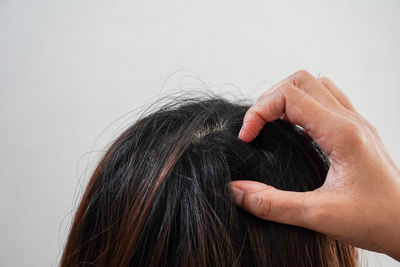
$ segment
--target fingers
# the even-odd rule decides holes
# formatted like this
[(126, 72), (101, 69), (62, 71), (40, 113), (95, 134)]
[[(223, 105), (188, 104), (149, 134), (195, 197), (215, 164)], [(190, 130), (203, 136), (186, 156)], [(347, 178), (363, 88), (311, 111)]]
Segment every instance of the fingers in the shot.
[(293, 74), (286, 79), (287, 81), (291, 81), (296, 87), (310, 95), (321, 104), (329, 109), (334, 110), (340, 112), (340, 106), (338, 101), (327, 89), (323, 84), (312, 75), (306, 71), (302, 70)]
[(272, 121), (285, 114), (292, 123), (299, 125), (304, 128), (313, 139), (318, 143), (325, 153), (330, 154), (333, 146), (332, 141), (327, 137), (327, 133), (333, 130), (337, 124), (339, 117), (331, 111), (319, 103), (310, 95), (299, 89), (292, 84), (286, 83), (254, 105), (248, 110), (243, 120), (243, 125), (239, 136), (243, 141), (248, 142), (255, 138), (266, 122)]
[(319, 221), (320, 219), (317, 207), (314, 203), (318, 203), (319, 201), (317, 192), (295, 192), (283, 191), (259, 182), (251, 181), (232, 181), (232, 187), (237, 205), (246, 211), (262, 219), (309, 228), (310, 229), (318, 228)]
[[(323, 107), (335, 114), (347, 116), (348, 111), (355, 111), (347, 97), (327, 78), (322, 78), (316, 79), (309, 73), (305, 71), (298, 71), (285, 79), (260, 96), (256, 103), (248, 110), (243, 121), (243, 125), (238, 137), (247, 143), (255, 138), (266, 123), (283, 116), (293, 123), (299, 124), (291, 119), (293, 118), (284, 113), (290, 113), (292, 107), (292, 103), (296, 103), (295, 99), (286, 99), (282, 100), (280, 95), (289, 87), (293, 87), (298, 90), (302, 91)], [(307, 125), (298, 124), (304, 128)], [(316, 113), (311, 117), (317, 117)]]
[[(342, 113), (343, 108), (339, 102), (330, 92), (326, 87), (306, 71), (298, 71), (277, 84), (268, 91), (261, 95), (257, 102), (247, 112), (244, 119), (242, 128), (239, 134), (239, 138), (246, 142), (249, 142), (257, 136), (259, 132), (267, 122), (274, 120), (284, 115), (293, 123), (295, 123), (289, 115), (283, 113), (289, 113), (292, 108), (292, 103), (296, 103), (296, 98), (284, 99), (288, 96), (286, 94), (282, 100), (281, 94), (286, 92), (288, 88), (294, 88), (309, 96), (322, 106), (337, 113)], [(299, 93), (294, 97), (300, 97)], [(299, 124), (305, 129), (304, 125)]]
[(330, 92), (340, 103), (342, 105), (347, 109), (353, 112), (356, 112), (355, 108), (353, 106), (349, 100), (343, 92), (329, 79), (325, 77), (322, 77), (317, 79), (321, 84), (327, 88)]
[(259, 100), (261, 100), (265, 97), (267, 97), (274, 91), (278, 89), (288, 83), (292, 84), (299, 89), (310, 95), (320, 103), (325, 106), (333, 110), (337, 110), (340, 106), (338, 101), (323, 84), (312, 75), (306, 71), (300, 70), (291, 75), (283, 80), (279, 83), (274, 86), (269, 90), (260, 96)]

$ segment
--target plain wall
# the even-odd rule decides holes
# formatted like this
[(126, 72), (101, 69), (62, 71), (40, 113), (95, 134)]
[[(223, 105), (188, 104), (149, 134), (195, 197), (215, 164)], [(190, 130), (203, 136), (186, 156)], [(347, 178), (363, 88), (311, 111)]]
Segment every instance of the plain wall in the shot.
[[(76, 202), (90, 177), (90, 172), (108, 143), (132, 122), (143, 104), (172, 89), (199, 88), (202, 80), (218, 91), (239, 92), (254, 98), (275, 83), (297, 70), (306, 68), (311, 74), (331, 77), (348, 96), (358, 110), (377, 127), (385, 144), (396, 162), (400, 164), (400, 92), (399, 80), (400, 60), (400, 0), (370, 1), (167, 1), (46, 0), (0, 0), (0, 266), (44, 266), (57, 265), (68, 231)], [(368, 252), (363, 266), (400, 266), (395, 261), (383, 255)]]

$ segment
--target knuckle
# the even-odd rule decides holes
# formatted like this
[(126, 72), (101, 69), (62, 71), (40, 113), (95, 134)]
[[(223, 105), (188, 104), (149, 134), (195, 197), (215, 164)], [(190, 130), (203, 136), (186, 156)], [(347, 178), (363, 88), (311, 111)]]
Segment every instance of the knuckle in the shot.
[(245, 116), (245, 120), (250, 117), (253, 117), (255, 115), (261, 118), (262, 118), (261, 114), (263, 113), (264, 109), (261, 103), (256, 103), (249, 109)]
[(259, 102), (256, 103), (250, 108), (248, 112), (251, 113), (255, 114), (258, 113), (263, 110), (263, 105)]
[(359, 124), (359, 123), (352, 121), (346, 121), (340, 130), (344, 135), (348, 142), (348, 145), (352, 147), (357, 147), (365, 145), (368, 141), (365, 136), (362, 128)]
[(289, 82), (285, 82), (281, 87), (279, 91), (282, 94), (286, 95), (290, 93), (290, 92), (294, 90), (294, 88), (293, 84), (292, 84)]
[(280, 115), (281, 112), (283, 108), (282, 105), (282, 99), (284, 99), (284, 94), (283, 96), (282, 92), (278, 92), (278, 94), (281, 94), (277, 97), (273, 98), (269, 108), (269, 111), (270, 113), (276, 115), (274, 116)]
[(254, 199), (254, 205), (256, 212), (256, 214), (255, 215), (259, 217), (264, 219), (268, 219), (270, 217), (271, 213), (271, 201), (266, 197), (262, 194), (257, 194)]
[(319, 81), (323, 84), (327, 84), (331, 83), (331, 80), (329, 78), (325, 77), (322, 77), (318, 78), (318, 80)]
[(288, 83), (288, 84), (283, 87), (283, 95), (284, 93), (287, 100), (292, 108), (292, 109), (304, 100), (307, 94), (308, 95), (307, 91), (297, 89), (294, 85)]
[(373, 135), (378, 136), (379, 134), (377, 128), (371, 123), (367, 120), (363, 118), (361, 118), (363, 122)]
[(379, 133), (377, 129), (374, 125), (369, 122), (367, 122), (369, 127), (371, 131), (374, 135), (379, 135)]
[(356, 122), (355, 122), (348, 120), (343, 124), (342, 129), (347, 136), (352, 137), (357, 137), (359, 134), (360, 129), (359, 128)]
[(355, 122), (347, 121), (344, 125), (344, 127), (343, 125), (345, 131), (347, 135), (352, 136), (357, 136), (358, 132), (358, 128)]
[(295, 81), (308, 79), (309, 78), (313, 76), (307, 71), (305, 70), (300, 70), (298, 71), (297, 71), (293, 74), (292, 74), (291, 78)]
[(276, 93), (280, 96), (275, 99), (286, 98), (292, 98), (292, 97), (295, 92), (296, 88), (292, 83), (288, 82), (282, 85)]
[(280, 88), (268, 96), (268, 97), (258, 101), (258, 103), (253, 106), (253, 112), (259, 115), (260, 116), (265, 113), (270, 114), (274, 116), (276, 116), (280, 115), (284, 107), (285, 95), (286, 95), (285, 90), (287, 89), (283, 89), (288, 85), (283, 85), (284, 88)]

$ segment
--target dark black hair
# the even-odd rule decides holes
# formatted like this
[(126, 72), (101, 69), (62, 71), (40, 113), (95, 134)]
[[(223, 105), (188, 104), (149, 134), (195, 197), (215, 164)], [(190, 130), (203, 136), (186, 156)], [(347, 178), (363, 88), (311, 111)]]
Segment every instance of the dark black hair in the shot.
[(250, 143), (246, 143), (237, 138), (245, 112), (250, 106), (231, 102), (223, 98), (214, 96), (195, 99), (185, 99), (162, 108), (139, 120), (120, 135), (107, 151), (91, 178), (76, 214), (62, 258), (61, 266), (257, 266), (356, 266), (356, 249), (340, 243), (325, 235), (303, 228), (261, 220), (237, 208), (228, 182), (240, 179), (256, 180), (284, 190), (305, 191), (316, 189), (323, 184), (329, 167), (329, 161), (315, 143), (299, 128), (281, 119), (266, 124), (257, 138)]

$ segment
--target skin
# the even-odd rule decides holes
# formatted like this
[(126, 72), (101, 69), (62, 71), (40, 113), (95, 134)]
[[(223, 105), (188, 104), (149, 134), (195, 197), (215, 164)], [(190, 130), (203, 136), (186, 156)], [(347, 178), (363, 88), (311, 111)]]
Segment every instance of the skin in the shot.
[(315, 141), (328, 156), (331, 164), (325, 182), (321, 188), (307, 192), (295, 192), (283, 191), (262, 183), (244, 180), (231, 182), (238, 206), (250, 213), (263, 219), (304, 227), (329, 235), (336, 239), (357, 247), (387, 254), (400, 262), (400, 169), (391, 158), (384, 146), (375, 128), (358, 113), (348, 99), (329, 78), (316, 78), (306, 71), (298, 71), (277, 84), (260, 96), (256, 103), (246, 112), (239, 138), (248, 143), (256, 137), (265, 124), (278, 118), (283, 118), (302, 127)]

